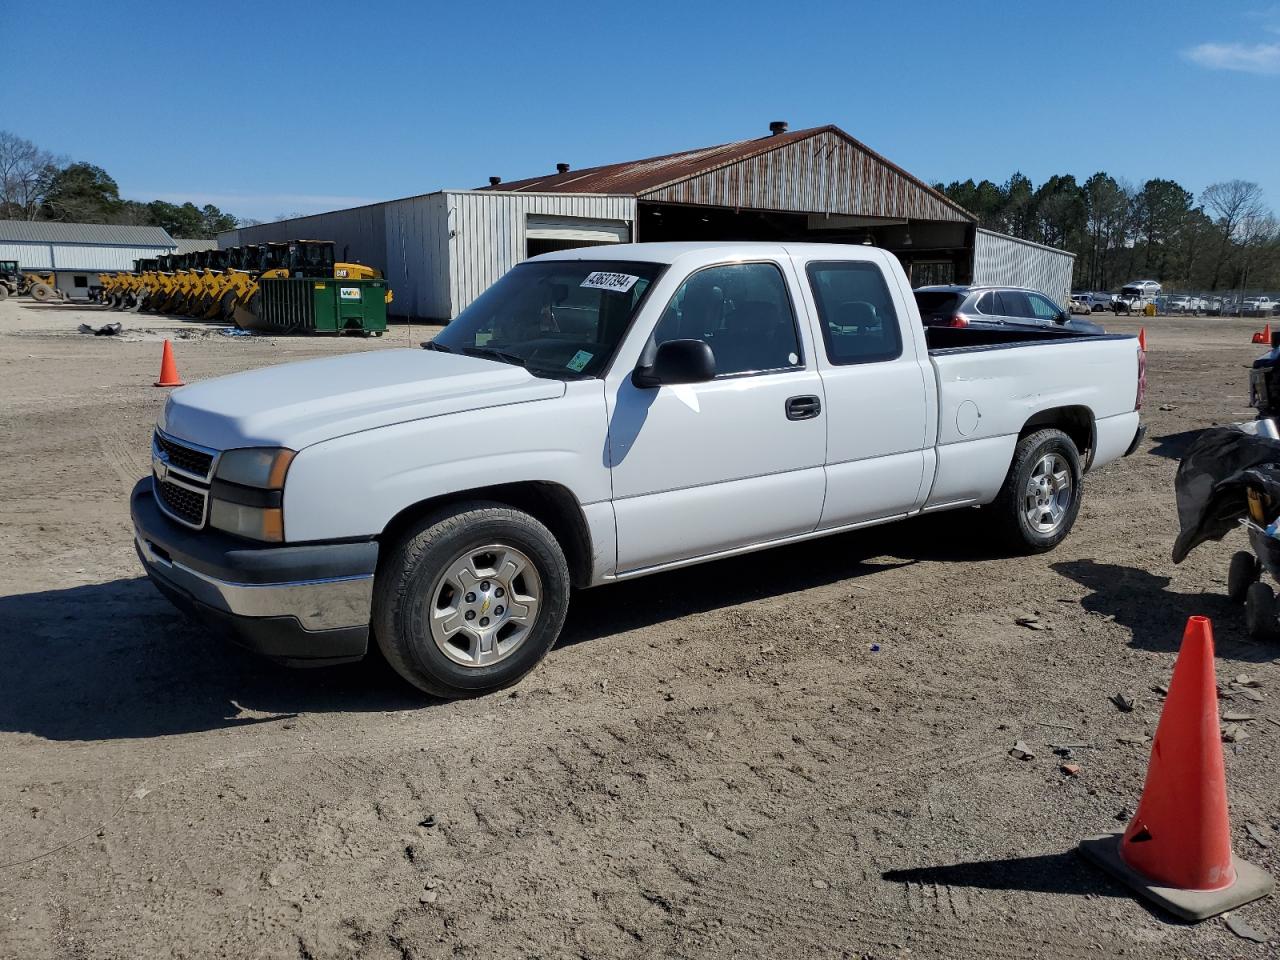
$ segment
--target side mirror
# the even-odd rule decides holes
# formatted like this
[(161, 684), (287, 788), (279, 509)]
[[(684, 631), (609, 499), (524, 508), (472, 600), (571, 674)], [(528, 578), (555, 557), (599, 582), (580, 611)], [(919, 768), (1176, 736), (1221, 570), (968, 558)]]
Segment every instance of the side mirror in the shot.
[(1065, 324), (1071, 320), (1071, 314), (1069, 310), (1062, 310), (1056, 318), (1056, 322), (1060, 324)]
[(661, 344), (654, 355), (651, 363), (646, 364), (643, 357), (640, 365), (633, 371), (632, 382), (636, 387), (649, 388), (667, 385), (707, 382), (714, 379), (716, 371), (714, 354), (709, 344), (701, 340), (684, 339), (667, 341)]

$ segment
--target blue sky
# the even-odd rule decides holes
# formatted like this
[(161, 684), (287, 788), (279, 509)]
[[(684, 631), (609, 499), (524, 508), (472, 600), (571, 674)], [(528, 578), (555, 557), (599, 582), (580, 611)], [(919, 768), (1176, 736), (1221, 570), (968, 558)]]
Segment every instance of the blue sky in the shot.
[(834, 123), (927, 181), (986, 177), (1000, 181), (1019, 169), (1037, 182), (1059, 171), (1083, 178), (1100, 169), (1135, 181), (1168, 176), (1196, 192), (1214, 181), (1238, 178), (1261, 182), (1272, 207), (1280, 210), (1280, 5), (1219, 0), (1024, 2), (646, 2), (298, 3), (101, 3), (55, 3), (37, 42), (7, 44), (0, 65), (4, 127), (62, 155), (104, 166), (130, 198), (211, 201), (230, 213), (262, 219), (487, 182), (490, 173), (513, 179), (549, 172), (562, 160), (577, 168), (763, 135), (770, 120), (785, 119), (795, 128)]

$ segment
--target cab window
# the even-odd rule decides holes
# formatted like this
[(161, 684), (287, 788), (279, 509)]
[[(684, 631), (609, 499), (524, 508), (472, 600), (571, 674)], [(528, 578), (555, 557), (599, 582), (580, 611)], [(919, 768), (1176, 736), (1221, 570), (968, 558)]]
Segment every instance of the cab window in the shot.
[(701, 339), (710, 345), (715, 358), (717, 378), (744, 374), (797, 369), (803, 365), (794, 312), (782, 273), (774, 263), (741, 263), (706, 268), (688, 277), (674, 295), (654, 330), (655, 344), (677, 339)]
[(852, 364), (893, 360), (902, 354), (899, 324), (889, 291), (880, 268), (876, 264), (862, 261), (809, 262), (806, 269), (817, 307), (828, 358), (832, 364)]

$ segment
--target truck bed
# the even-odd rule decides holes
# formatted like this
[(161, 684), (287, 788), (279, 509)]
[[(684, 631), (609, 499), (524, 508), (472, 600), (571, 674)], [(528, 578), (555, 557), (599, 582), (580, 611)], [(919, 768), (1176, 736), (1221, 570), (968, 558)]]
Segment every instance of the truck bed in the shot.
[(990, 349), (995, 348), (1033, 345), (1046, 342), (1058, 342), (1066, 340), (1086, 340), (1123, 339), (1132, 335), (1116, 334), (1088, 334), (1056, 329), (1034, 330), (1012, 330), (925, 326), (926, 341), (930, 354), (978, 348)]

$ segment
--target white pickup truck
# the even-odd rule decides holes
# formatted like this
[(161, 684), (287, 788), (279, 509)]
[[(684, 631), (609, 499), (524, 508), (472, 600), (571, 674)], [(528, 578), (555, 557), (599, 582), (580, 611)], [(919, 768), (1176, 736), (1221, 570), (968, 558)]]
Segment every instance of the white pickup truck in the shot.
[(362, 657), (372, 634), (394, 669), (425, 692), (448, 697), (475, 695), (514, 683), (544, 656), (560, 633), (572, 590), (934, 511), (986, 504), (991, 531), (1022, 552), (1048, 550), (1068, 535), (1080, 506), (1083, 473), (1135, 450), (1143, 432), (1144, 356), (1133, 336), (924, 328), (907, 279), (895, 257), (872, 247), (816, 244), (656, 243), (577, 249), (535, 257), (515, 267), (422, 349), (382, 350), (271, 367), (188, 386), (171, 393), (153, 438), (153, 472), (132, 493), (137, 550), (151, 579), (172, 600), (255, 650), (285, 662), (334, 662)]

